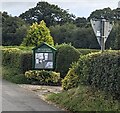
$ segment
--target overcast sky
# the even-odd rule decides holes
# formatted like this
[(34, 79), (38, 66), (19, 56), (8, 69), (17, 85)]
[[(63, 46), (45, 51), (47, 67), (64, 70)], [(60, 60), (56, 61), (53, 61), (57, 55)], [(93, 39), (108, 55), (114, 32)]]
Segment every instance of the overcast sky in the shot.
[[(97, 9), (101, 9), (109, 7), (112, 9), (116, 9), (118, 6), (118, 1), (120, 0), (41, 0), (43, 1), (47, 1), (49, 3), (58, 5), (59, 7), (66, 10), (67, 9), (69, 9), (69, 13), (73, 14), (77, 17), (88, 17), (91, 13), (91, 12), (96, 10)], [(5, 11), (6, 11), (13, 16), (18, 16), (22, 13), (26, 11), (31, 8), (35, 7), (36, 5), (40, 0), (1, 0), (2, 9), (0, 9), (0, 10)]]

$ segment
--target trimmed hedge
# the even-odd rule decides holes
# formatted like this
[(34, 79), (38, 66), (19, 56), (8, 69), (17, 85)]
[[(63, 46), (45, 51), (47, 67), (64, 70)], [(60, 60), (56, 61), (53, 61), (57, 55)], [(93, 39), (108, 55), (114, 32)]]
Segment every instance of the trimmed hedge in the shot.
[(32, 69), (32, 52), (22, 52), (21, 57), (20, 61), (21, 59), (20, 63), (21, 62), (20, 66), (22, 73), (24, 73), (29, 70)]
[(57, 48), (57, 53), (56, 57), (57, 55), (56, 60), (56, 67), (55, 71), (58, 72), (60, 72), (62, 78), (64, 78), (66, 75), (68, 71), (71, 66), (72, 63), (77, 61), (79, 59), (80, 55), (79, 51), (72, 46), (67, 44), (63, 44), (59, 45), (55, 48)]
[[(107, 93), (111, 93), (111, 95), (115, 98), (120, 99), (120, 51), (109, 51), (107, 52), (101, 53), (99, 52), (86, 55), (81, 57), (76, 64), (74, 68), (74, 73), (80, 77), (80, 83), (85, 85), (89, 85), (93, 87), (98, 88), (106, 92)], [(69, 86), (67, 86), (65, 87), (69, 87)]]
[(2, 49), (2, 65), (7, 66), (9, 65), (9, 67), (13, 67), (18, 68), (20, 67), (20, 60), (21, 50), (17, 48), (6, 48)]
[(77, 49), (82, 55), (86, 55), (94, 52), (99, 52), (101, 50), (93, 49)]
[(78, 86), (80, 83), (80, 76), (76, 75), (75, 70), (74, 72), (74, 68), (71, 68), (68, 72), (64, 79), (62, 81), (62, 88), (65, 90), (72, 89), (70, 88), (78, 87)]
[[(3, 53), (3, 60), (2, 64), (5, 66), (8, 66), (18, 68), (20, 69), (21, 73), (25, 73), (24, 72), (32, 69), (32, 52), (28, 51), (25, 51), (28, 49), (25, 49), (24, 47), (15, 48), (9, 47), (11, 48), (7, 47), (6, 47), (2, 49)], [(56, 47), (57, 49), (56, 66), (55, 71), (56, 71), (61, 73), (61, 77), (64, 78), (64, 77), (67, 73), (69, 69), (71, 66), (72, 62), (76, 61), (78, 60), (80, 55), (79, 51), (72, 46), (71, 46), (67, 44), (61, 44)], [(21, 48), (23, 48), (24, 49), (21, 50)]]
[(52, 72), (54, 71), (50, 71), (40, 70), (42, 71), (36, 70), (30, 70), (28, 71), (25, 72), (26, 79), (27, 77), (29, 81), (30, 79), (31, 83), (32, 83), (44, 85), (60, 85), (61, 80), (60, 75), (60, 73)]
[(7, 66), (12, 68), (16, 68), (21, 72), (19, 73), (24, 73), (26, 71), (30, 70), (32, 67), (32, 53), (30, 52), (25, 52), (17, 48), (3, 48), (2, 51), (2, 64), (3, 66)]

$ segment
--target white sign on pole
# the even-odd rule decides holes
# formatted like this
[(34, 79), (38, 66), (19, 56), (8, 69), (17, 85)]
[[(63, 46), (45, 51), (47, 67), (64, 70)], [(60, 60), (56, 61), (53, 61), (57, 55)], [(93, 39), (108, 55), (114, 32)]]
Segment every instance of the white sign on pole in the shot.
[(91, 20), (91, 24), (94, 32), (97, 38), (99, 44), (101, 47), (101, 22), (98, 20), (92, 20), (91, 18), (90, 22)]
[[(106, 41), (112, 29), (113, 26), (113, 22), (109, 22), (108, 20), (105, 19), (101, 19), (101, 20), (100, 19), (94, 19), (95, 20), (91, 19), (90, 21), (91, 21), (91, 24), (98, 41), (99, 45), (101, 46), (101, 38), (103, 37), (104, 38), (104, 44)], [(104, 24), (103, 24), (104, 21)], [(102, 33), (102, 32), (104, 32)], [(104, 26), (103, 25), (104, 25)], [(104, 29), (104, 30), (103, 30)]]
[(111, 31), (113, 26), (113, 22), (105, 21), (104, 26), (104, 38), (105, 36), (104, 43), (105, 43)]

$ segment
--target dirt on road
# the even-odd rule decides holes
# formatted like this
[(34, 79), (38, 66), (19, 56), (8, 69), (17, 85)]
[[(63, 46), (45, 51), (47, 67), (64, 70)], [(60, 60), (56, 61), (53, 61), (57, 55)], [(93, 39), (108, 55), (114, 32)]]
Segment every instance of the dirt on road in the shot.
[(56, 93), (60, 93), (62, 91), (62, 87), (58, 86), (51, 86), (37, 85), (33, 85), (23, 84), (19, 84), (19, 86), (25, 89), (32, 91), (39, 96), (42, 100), (46, 101), (45, 97), (47, 94)]

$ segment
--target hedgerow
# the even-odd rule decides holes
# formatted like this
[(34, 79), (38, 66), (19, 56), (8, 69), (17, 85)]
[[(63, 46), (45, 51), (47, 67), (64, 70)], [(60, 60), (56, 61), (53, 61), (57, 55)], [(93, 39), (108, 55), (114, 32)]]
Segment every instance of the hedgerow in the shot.
[(62, 78), (64, 78), (66, 75), (68, 71), (71, 66), (71, 64), (79, 59), (80, 55), (79, 51), (77, 49), (70, 45), (66, 44), (63, 44), (59, 45), (55, 48), (57, 48), (56, 63), (56, 67), (55, 71), (60, 72)]
[[(99, 52), (93, 53), (83, 56), (81, 56), (76, 64), (75, 68), (74, 69), (75, 76), (79, 76), (80, 80), (80, 84), (89, 85), (93, 87), (98, 88), (106, 92), (106, 93), (110, 93), (114, 98), (120, 99), (120, 67), (120, 51), (109, 51), (107, 52), (101, 53)], [(70, 86), (65, 86), (68, 87)], [(71, 85), (70, 87), (72, 87)]]
[(21, 72), (19, 73), (24, 73), (26, 71), (31, 69), (32, 67), (32, 53), (30, 52), (25, 52), (17, 48), (3, 48), (2, 51), (2, 64), (3, 66), (7, 66), (12, 68), (16, 68)]

